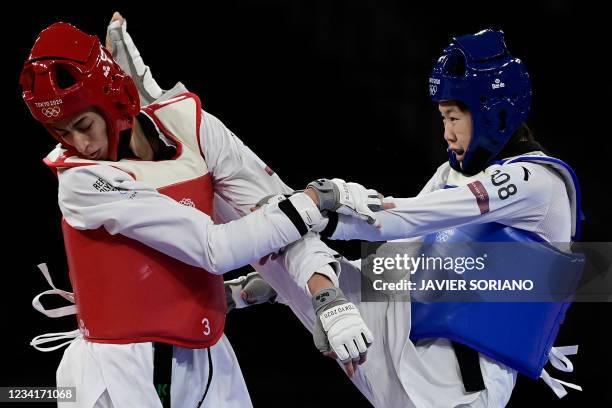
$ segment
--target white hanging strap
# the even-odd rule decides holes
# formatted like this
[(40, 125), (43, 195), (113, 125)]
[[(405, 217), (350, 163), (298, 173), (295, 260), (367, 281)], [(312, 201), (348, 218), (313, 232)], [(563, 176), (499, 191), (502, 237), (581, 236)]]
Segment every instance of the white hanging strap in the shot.
[(559, 370), (565, 372), (573, 372), (573, 365), (571, 361), (565, 356), (572, 355), (576, 355), (578, 351), (578, 345), (572, 345), (574, 346), (556, 347), (552, 347), (551, 351), (549, 355), (549, 360), (554, 367)]
[[(573, 372), (573, 365), (567, 357), (569, 355), (575, 355), (578, 351), (578, 345), (573, 346), (559, 347), (553, 347), (549, 355), (549, 360), (554, 367), (559, 370), (565, 372)], [(567, 393), (564, 386), (580, 391), (582, 391), (582, 387), (575, 384), (562, 381), (554, 378), (549, 375), (543, 368), (541, 377), (546, 384), (554, 391), (558, 398), (563, 398)]]
[[(30, 345), (36, 349), (43, 352), (48, 352), (56, 350), (70, 343), (80, 335), (79, 329), (68, 332), (56, 333), (49, 333), (40, 335), (31, 340)], [(40, 345), (57, 341), (67, 339), (69, 340), (54, 346), (44, 347), (40, 347)]]
[[(49, 272), (45, 263), (37, 265), (49, 284), (53, 288), (39, 294), (32, 300), (32, 304), (35, 309), (49, 317), (54, 318), (74, 314), (76, 314), (76, 307), (73, 293), (56, 288), (49, 273)], [(54, 294), (59, 295), (73, 304), (71, 305), (53, 309), (45, 309), (40, 300), (41, 297), (50, 294)]]
[(570, 383), (566, 382), (553, 378), (543, 369), (541, 377), (544, 381), (555, 393), (558, 398), (563, 398), (566, 394), (567, 396), (567, 392), (564, 387), (565, 386), (582, 392), (582, 387), (575, 384)]

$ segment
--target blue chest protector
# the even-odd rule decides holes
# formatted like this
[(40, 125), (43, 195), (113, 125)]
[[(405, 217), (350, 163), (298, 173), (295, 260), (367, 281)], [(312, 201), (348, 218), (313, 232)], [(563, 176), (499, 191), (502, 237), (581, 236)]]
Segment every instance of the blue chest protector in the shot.
[[(540, 377), (569, 305), (570, 301), (548, 302), (419, 302), (413, 300), (410, 338), (414, 341), (425, 339), (444, 338), (463, 344), (534, 379)], [(557, 280), (559, 264), (564, 266), (564, 276), (571, 276), (563, 284), (565, 293), (573, 293), (580, 277), (584, 263), (583, 255), (564, 252), (546, 243), (537, 234), (496, 223), (464, 226), (446, 234), (434, 233), (425, 237), (425, 244), (433, 244), (443, 239), (445, 243), (454, 242), (540, 242), (536, 245), (529, 245), (529, 256), (522, 259), (514, 259), (509, 268), (520, 268), (522, 262), (529, 262), (529, 258), (538, 260), (538, 265), (545, 265), (537, 274), (545, 279)], [(565, 180), (572, 207), (573, 233), (572, 240), (578, 240), (580, 216), (580, 190), (575, 173), (568, 165), (557, 159), (539, 156), (521, 156), (511, 161), (524, 161), (537, 162), (553, 167)], [(433, 245), (438, 252), (452, 247), (453, 254), (436, 254), (436, 256), (462, 256), (457, 251), (458, 245)]]

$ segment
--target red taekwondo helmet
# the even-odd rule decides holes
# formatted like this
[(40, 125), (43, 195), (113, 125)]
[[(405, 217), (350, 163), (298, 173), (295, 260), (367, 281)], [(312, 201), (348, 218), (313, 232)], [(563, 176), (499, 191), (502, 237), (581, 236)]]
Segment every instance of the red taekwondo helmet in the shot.
[(73, 146), (67, 146), (53, 129), (52, 124), (71, 117), (86, 109), (94, 107), (104, 116), (107, 126), (110, 160), (117, 160), (121, 132), (131, 129), (140, 106), (138, 91), (131, 77), (127, 75), (113, 59), (111, 53), (101, 45), (100, 41), (96, 36), (88, 35), (70, 24), (58, 22), (41, 31), (22, 70), (20, 81), (23, 91), (23, 98), (34, 118), (43, 123), (53, 136), (69, 150), (74, 151)]

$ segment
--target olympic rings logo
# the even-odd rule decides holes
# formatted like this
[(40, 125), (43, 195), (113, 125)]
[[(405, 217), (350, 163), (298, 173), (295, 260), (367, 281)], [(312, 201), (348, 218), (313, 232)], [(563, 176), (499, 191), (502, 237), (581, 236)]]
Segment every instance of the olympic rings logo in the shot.
[(55, 117), (59, 116), (60, 112), (60, 107), (56, 106), (52, 106), (54, 107), (50, 107), (42, 108), (41, 110), (42, 114), (49, 118)]

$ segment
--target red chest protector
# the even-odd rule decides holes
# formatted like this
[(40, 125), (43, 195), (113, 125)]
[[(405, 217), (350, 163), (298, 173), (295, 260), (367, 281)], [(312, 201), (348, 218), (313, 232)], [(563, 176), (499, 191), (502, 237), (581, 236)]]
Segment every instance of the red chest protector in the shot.
[[(62, 225), (72, 286), (74, 291), (79, 326), (85, 338), (93, 342), (117, 344), (156, 341), (192, 348), (204, 348), (215, 344), (223, 333), (226, 309), (226, 304), (222, 276), (214, 275), (200, 268), (190, 266), (154, 250), (136, 241), (120, 235), (110, 235), (103, 227), (96, 230), (76, 230), (62, 220)], [(45, 161), (51, 167), (60, 171), (72, 167), (96, 164), (108, 164), (128, 172), (138, 180), (147, 182), (160, 192), (185, 205), (192, 206), (211, 216), (213, 211), (213, 188), (210, 174), (199, 149), (199, 135), (201, 112), (199, 99), (194, 94), (183, 94), (164, 103), (143, 108), (164, 135), (177, 144), (177, 156), (171, 160), (156, 162), (125, 160), (114, 162), (89, 161), (76, 157), (68, 157), (52, 152)]]

